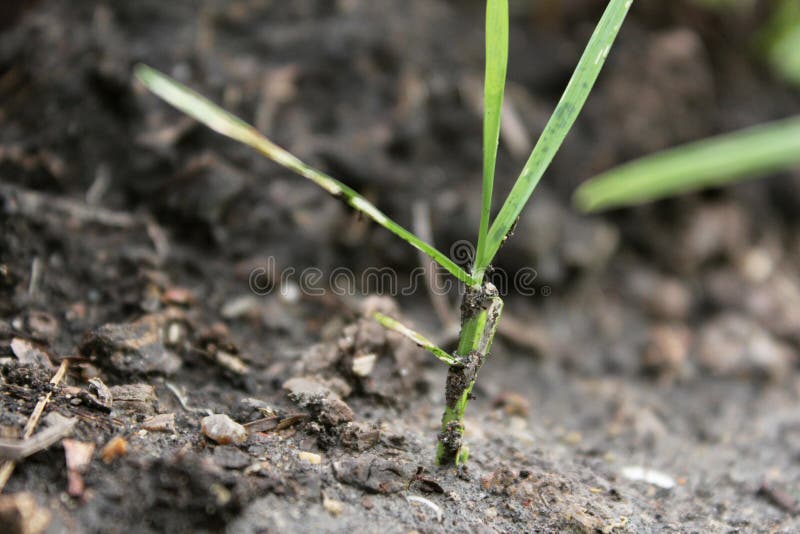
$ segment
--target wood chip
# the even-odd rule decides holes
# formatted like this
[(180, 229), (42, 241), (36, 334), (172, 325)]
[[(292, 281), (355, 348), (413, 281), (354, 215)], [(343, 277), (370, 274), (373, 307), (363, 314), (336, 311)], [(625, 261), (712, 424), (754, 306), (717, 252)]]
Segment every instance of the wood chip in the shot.
[(149, 431), (169, 432), (173, 433), (176, 432), (175, 421), (175, 413), (167, 413), (165, 414), (159, 414), (149, 418), (142, 422), (142, 428)]
[(85, 485), (82, 475), (88, 467), (91, 461), (95, 448), (95, 443), (83, 442), (70, 439), (65, 439), (62, 443), (64, 447), (67, 467), (68, 489), (68, 494), (73, 497), (80, 497), (84, 494)]
[(116, 436), (109, 441), (103, 448), (100, 454), (104, 463), (109, 464), (119, 457), (123, 456), (127, 453), (129, 445), (127, 441), (122, 436)]

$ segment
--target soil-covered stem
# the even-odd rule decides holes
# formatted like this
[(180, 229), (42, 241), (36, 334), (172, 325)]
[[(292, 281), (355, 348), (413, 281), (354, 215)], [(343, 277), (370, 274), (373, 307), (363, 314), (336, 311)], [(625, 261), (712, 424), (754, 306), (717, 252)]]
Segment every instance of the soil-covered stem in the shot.
[(461, 306), (461, 329), (456, 356), (460, 360), (449, 368), (445, 392), (446, 404), (438, 443), (436, 460), (439, 465), (453, 464), (458, 465), (466, 461), (468, 453), (463, 444), (463, 417), (480, 368), (488, 355), (502, 309), (503, 303), (496, 289), (491, 283), (486, 282), (481, 286), (467, 288)]

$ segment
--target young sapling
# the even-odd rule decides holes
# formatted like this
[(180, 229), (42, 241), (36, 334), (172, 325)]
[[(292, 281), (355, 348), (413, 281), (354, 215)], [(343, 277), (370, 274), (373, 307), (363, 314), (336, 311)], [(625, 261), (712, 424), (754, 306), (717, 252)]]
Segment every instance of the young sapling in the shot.
[(474, 263), (468, 272), (432, 246), (391, 219), (351, 188), (305, 163), (267, 139), (253, 127), (167, 76), (145, 65), (138, 65), (135, 72), (138, 79), (153, 92), (174, 106), (218, 132), (252, 147), (271, 160), (310, 180), (427, 255), (465, 285), (461, 306), (461, 329), (456, 350), (451, 354), (390, 317), (376, 313), (375, 319), (386, 327), (399, 332), (432, 353), (449, 367), (445, 391), (446, 402), (436, 454), (437, 463), (441, 465), (461, 464), (467, 460), (468, 452), (463, 442), (464, 414), (479, 371), (488, 356), (504, 303), (496, 288), (485, 279), (485, 273), (580, 112), (595, 82), (633, 0), (610, 0), (582, 55), (565, 91), (517, 180), (494, 220), (490, 222), (494, 176), (507, 65), (509, 20), (507, 0), (486, 0), (486, 62), (484, 100), (482, 208)]

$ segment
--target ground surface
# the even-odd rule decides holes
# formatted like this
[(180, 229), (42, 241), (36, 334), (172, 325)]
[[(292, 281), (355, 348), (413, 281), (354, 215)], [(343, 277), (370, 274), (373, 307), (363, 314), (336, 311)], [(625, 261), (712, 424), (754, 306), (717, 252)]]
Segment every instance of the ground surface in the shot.
[[(438, 362), (361, 318), (365, 308), (391, 310), (444, 344), (453, 342), (422, 288), (409, 297), (366, 299), (375, 287), (349, 295), (297, 295), (297, 278), (282, 283), (269, 275), (284, 269), (395, 266), (403, 284), (418, 258), (393, 236), (359, 221), (326, 194), (176, 114), (131, 81), (132, 64), (146, 60), (227, 105), (291, 150), (357, 188), (404, 224), (413, 224), (412, 204), (426, 201), (437, 244), (445, 249), (477, 228), (480, 144), (481, 2), (324, 0), (208, 2), (198, 11), (191, 2), (74, 2), (41, 0), (0, 34), (0, 429), (4, 438), (18, 437), (41, 394), (53, 391), (46, 411), (78, 419), (71, 440), (19, 461), (0, 502), (2, 521), (25, 509), (28, 525), (49, 514), (49, 532), (330, 532), (797, 531), (800, 484), (800, 376), (796, 371), (800, 336), (800, 175), (795, 173), (598, 218), (580, 218), (569, 209), (568, 196), (579, 180), (632, 156), (735, 127), (799, 112), (800, 96), (769, 77), (742, 36), (753, 34), (764, 14), (717, 16), (679, 2), (637, 4), (592, 98), (495, 267), (513, 275), (535, 267), (532, 295), (509, 295), (503, 331), (482, 373), (466, 418), (471, 459), (466, 470), (438, 469), (431, 460), (443, 398), (444, 371)], [(505, 130), (497, 183), (506, 191), (525, 157), (530, 133), (541, 130), (599, 13), (599, 3), (578, 1), (514, 7), (509, 98), (522, 129)], [(201, 420), (213, 411), (249, 425), (242, 444), (219, 444), (202, 433)], [(64, 358), (70, 358), (68, 375), (56, 388), (47, 384)], [(259, 296), (249, 289), (253, 269), (273, 292)], [(96, 446), (84, 467), (75, 457)]]

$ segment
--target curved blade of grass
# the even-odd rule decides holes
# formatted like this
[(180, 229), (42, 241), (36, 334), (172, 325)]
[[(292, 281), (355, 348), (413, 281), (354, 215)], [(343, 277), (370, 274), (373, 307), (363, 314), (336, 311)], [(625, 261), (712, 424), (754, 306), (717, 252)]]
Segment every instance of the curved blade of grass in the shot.
[[(509, 23), (508, 6), (507, 0), (488, 0), (486, 12), (486, 47), (484, 91), (482, 195), (482, 205), (476, 256), (476, 265), (483, 265), (486, 252), (486, 240), (488, 232), (491, 209), (494, 178), (501, 120), (501, 113), (507, 72)], [(480, 280), (483, 275), (483, 270), (473, 272), (473, 276)]]
[(723, 184), (783, 169), (800, 164), (800, 116), (745, 129), (663, 151), (614, 168), (591, 179), (580, 186), (573, 195), (573, 202), (580, 211), (589, 212), (642, 203), (677, 194)]
[(475, 270), (480, 271), (490, 263), (505, 239), (580, 112), (596, 80), (633, 0), (610, 0), (562, 96), (520, 175), (491, 226), (488, 234), (486, 251), (481, 263), (476, 262)]
[(349, 206), (365, 215), (427, 255), (462, 282), (471, 285), (478, 284), (473, 278), (446, 256), (389, 218), (372, 204), (354, 190), (324, 173), (309, 166), (285, 150), (271, 142), (252, 126), (171, 78), (148, 66), (140, 64), (135, 67), (135, 75), (148, 89), (175, 107), (219, 133), (252, 147), (274, 162), (312, 181), (333, 195), (342, 198)]
[(455, 357), (440, 348), (421, 334), (411, 329), (394, 319), (379, 312), (375, 312), (372, 317), (384, 327), (399, 333), (412, 341), (417, 345), (427, 350), (440, 360), (449, 365), (454, 365), (459, 362)]

